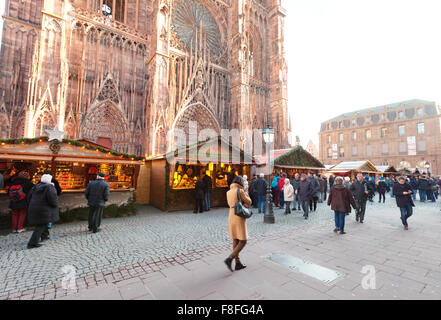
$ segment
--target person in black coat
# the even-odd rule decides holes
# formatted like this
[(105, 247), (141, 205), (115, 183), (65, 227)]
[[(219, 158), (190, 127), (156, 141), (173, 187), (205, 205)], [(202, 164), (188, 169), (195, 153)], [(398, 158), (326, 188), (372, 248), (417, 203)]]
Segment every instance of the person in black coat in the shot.
[(58, 199), (57, 192), (54, 186), (51, 182), (52, 176), (47, 174), (42, 176), (40, 183), (33, 187), (29, 194), (28, 198), (29, 206), (28, 221), (30, 225), (35, 225), (34, 231), (27, 245), (28, 249), (37, 248), (41, 246), (40, 242), (48, 239), (49, 237), (48, 222), (56, 222), (59, 220)]
[(206, 211), (210, 211), (211, 209), (211, 200), (210, 200), (212, 188), (212, 180), (210, 176), (209, 176), (205, 173), (203, 178), (204, 190), (204, 195), (205, 209)]
[(296, 193), (299, 196), (299, 200), (301, 204), (302, 208), (304, 212), (304, 216), (305, 220), (307, 220), (309, 216), (310, 201), (313, 199), (314, 191), (311, 181), (307, 179), (306, 173), (301, 175), (301, 180), (299, 184), (299, 187)]
[(416, 177), (415, 176), (411, 176), (409, 180), (409, 184), (411, 187), (413, 192), (412, 196), (413, 200), (416, 200), (416, 196), (418, 191), (418, 181)]
[(195, 204), (195, 208), (194, 212), (195, 214), (204, 212), (203, 203), (204, 205), (204, 185), (203, 181), (201, 177), (199, 177), (196, 183), (195, 189), (194, 192)]
[(267, 180), (266, 182), (265, 178), (265, 174), (261, 173), (259, 178), (254, 184), (254, 189), (257, 197), (258, 205), (258, 213), (263, 215), (266, 211), (266, 198), (268, 186)]
[(420, 199), (421, 202), (425, 202), (427, 198), (428, 181), (425, 176), (420, 176), (419, 181), (418, 179), (418, 184)]
[(394, 184), (393, 191), (396, 198), (397, 205), (400, 209), (401, 213), (401, 219), (405, 230), (408, 230), (408, 218), (412, 216), (413, 212), (413, 207), (415, 207), (414, 203), (411, 196), (413, 192), (411, 187), (406, 181), (405, 177), (401, 177), (398, 179), (398, 183)]
[(350, 190), (352, 192), (357, 204), (356, 219), (357, 222), (364, 223), (365, 214), (366, 208), (366, 203), (368, 198), (369, 192), (369, 191), (366, 180), (363, 179), (363, 174), (359, 173), (355, 182), (351, 185)]
[(379, 202), (380, 204), (382, 199), (383, 199), (383, 203), (385, 203), (385, 195), (387, 188), (386, 184), (383, 177), (380, 177), (379, 180), (378, 187), (377, 185), (377, 190), (379, 194)]
[(252, 201), (252, 206), (255, 208), (259, 207), (258, 206), (258, 200), (256, 188), (256, 184), (257, 180), (258, 180), (256, 175), (254, 175), (251, 182), (250, 181), (249, 190), (249, 195)]
[(105, 180), (105, 173), (99, 173), (96, 180), (90, 182), (87, 187), (85, 191), (85, 196), (88, 201), (89, 210), (88, 229), (94, 233), (99, 232), (104, 208), (105, 204), (108, 200), (110, 195), (110, 186)]

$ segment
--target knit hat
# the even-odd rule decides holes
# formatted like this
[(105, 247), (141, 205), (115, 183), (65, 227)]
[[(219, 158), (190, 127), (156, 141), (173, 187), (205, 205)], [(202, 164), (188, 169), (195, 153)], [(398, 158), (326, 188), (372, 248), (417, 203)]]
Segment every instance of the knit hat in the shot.
[(52, 179), (52, 175), (48, 174), (43, 174), (45, 175), (42, 175), (41, 179), (41, 183), (50, 184), (51, 184)]

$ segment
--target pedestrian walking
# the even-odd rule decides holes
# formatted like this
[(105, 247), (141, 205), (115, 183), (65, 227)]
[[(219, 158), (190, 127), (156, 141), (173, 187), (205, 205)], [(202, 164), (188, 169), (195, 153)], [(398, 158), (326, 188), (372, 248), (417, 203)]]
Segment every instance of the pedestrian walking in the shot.
[(324, 196), (325, 188), (325, 184), (324, 179), (320, 176), (322, 175), (318, 175), (317, 177), (318, 183), (319, 181), (319, 186), (318, 201), (319, 203), (323, 203), (325, 197)]
[(393, 194), (393, 186), (396, 182), (395, 181), (395, 177), (394, 179), (393, 177), (389, 179), (389, 191), (392, 199), (393, 198), (396, 197)]
[(379, 180), (377, 188), (379, 195), (379, 203), (381, 203), (382, 198), (384, 204), (385, 202), (386, 184), (383, 177), (380, 177)]
[[(52, 171), (48, 170), (47, 170), (43, 173), (46, 174), (51, 175), (52, 177), (51, 184), (52, 182), (57, 192), (57, 196), (59, 197), (61, 195), (62, 191), (62, 190), (58, 181), (52, 174)], [(52, 222), (49, 222), (48, 227), (48, 229), (51, 229), (52, 227)]]
[(203, 181), (201, 177), (198, 177), (195, 187), (194, 192), (195, 205), (194, 214), (203, 213), (204, 211), (204, 185)]
[(326, 176), (324, 175), (323, 174), (324, 186), (324, 199), (322, 200), (326, 201), (327, 200), (328, 186), (328, 180)]
[(251, 182), (249, 186), (249, 194), (252, 201), (252, 206), (255, 208), (259, 207), (258, 206), (258, 201), (256, 187), (256, 183), (258, 179), (257, 178), (254, 174)]
[(104, 208), (105, 204), (108, 200), (110, 195), (110, 186), (105, 180), (105, 173), (98, 173), (96, 180), (91, 181), (88, 185), (85, 191), (85, 196), (88, 201), (89, 210), (88, 229), (94, 233), (100, 232), (101, 231), (100, 227)]
[(412, 196), (413, 200), (416, 200), (417, 195), (418, 191), (418, 181), (414, 174), (412, 175), (409, 180), (409, 185), (411, 186), (412, 190)]
[(8, 192), (10, 203), (9, 207), (12, 211), (12, 233), (20, 233), (26, 231), (24, 227), (25, 220), (28, 213), (28, 195), (32, 188), (33, 188), (33, 184), (31, 183), (29, 173), (25, 171), (20, 171), (16, 176), (12, 177), (8, 184)]
[(320, 185), (317, 178), (315, 177), (313, 172), (309, 172), (308, 175), (308, 181), (310, 181), (313, 189), (313, 192), (312, 197), (310, 201), (310, 209), (311, 213), (313, 211), (315, 212), (317, 208), (317, 204), (318, 202)]
[(312, 200), (314, 191), (312, 185), (312, 181), (308, 180), (306, 174), (302, 174), (301, 176), (301, 180), (299, 184), (299, 188), (297, 191), (301, 205), (302, 209), (303, 209), (304, 215), (303, 215), (306, 221), (309, 217), (309, 213), (310, 201)]
[(229, 207), (229, 217), (228, 221), (229, 235), (233, 242), (233, 250), (229, 257), (224, 262), (232, 273), (233, 272), (232, 265), (233, 260), (235, 260), (235, 272), (246, 268), (246, 266), (241, 263), (239, 255), (246, 245), (248, 240), (248, 236), (246, 219), (238, 216), (235, 213), (235, 204), (240, 201), (245, 207), (249, 207), (251, 204), (251, 200), (244, 189), (243, 179), (240, 177), (235, 177), (229, 191), (227, 193), (227, 199)]
[(364, 223), (366, 209), (366, 205), (369, 193), (369, 192), (366, 180), (363, 179), (363, 174), (359, 173), (355, 182), (351, 185), (350, 190), (352, 193), (354, 197), (357, 204), (356, 219), (357, 222)]
[(355, 209), (357, 209), (357, 205), (353, 196), (350, 190), (343, 185), (343, 178), (338, 176), (335, 180), (335, 184), (331, 190), (328, 199), (328, 206), (331, 206), (331, 210), (333, 210), (335, 214), (335, 226), (334, 233), (346, 234), (345, 229), (345, 221), (346, 215), (351, 212), (351, 206)]
[(266, 212), (266, 197), (268, 186), (268, 184), (263, 173), (261, 173), (259, 178), (255, 183), (255, 189), (258, 201), (258, 212), (259, 214), (263, 213), (262, 214)]
[(299, 210), (300, 212), (301, 208), (301, 204), (299, 200), (299, 195), (298, 197), (297, 191), (299, 190), (300, 178), (300, 174), (298, 173), (296, 173), (292, 182), (292, 185), (294, 189), (294, 193), (293, 208), (294, 211)]
[(419, 177), (418, 184), (420, 198), (420, 202), (426, 202), (427, 196), (427, 190), (429, 186), (428, 183), (428, 181), (425, 176), (423, 176), (423, 175)]
[(334, 175), (330, 175), (329, 180), (329, 188), (331, 189), (334, 185), (335, 178)]
[(205, 173), (203, 178), (203, 182), (204, 188), (203, 186), (204, 193), (204, 195), (205, 211), (208, 211), (207, 212), (211, 210), (211, 198), (212, 184), (212, 180), (210, 176), (206, 173)]
[(413, 214), (413, 208), (415, 205), (411, 196), (413, 192), (410, 184), (406, 183), (405, 177), (400, 177), (395, 185), (394, 184), (393, 192), (396, 198), (397, 205), (400, 209), (401, 215), (401, 219), (405, 230), (409, 230), (408, 224), (408, 220)]
[(291, 214), (291, 204), (294, 200), (294, 188), (292, 184), (291, 186), (290, 180), (287, 178), (286, 177), (283, 191), (284, 193), (284, 197), (286, 209), (285, 210), (285, 214)]
[(280, 190), (278, 186), (278, 182), (280, 178), (279, 174), (277, 173), (273, 178), (271, 185), (273, 197), (274, 206), (279, 207), (280, 194)]
[(56, 223), (59, 219), (58, 196), (53, 183), (52, 182), (52, 176), (48, 174), (44, 174), (41, 178), (40, 183), (33, 187), (30, 192), (28, 197), (29, 207), (28, 221), (30, 225), (34, 225), (35, 227), (34, 231), (28, 243), (27, 248), (29, 249), (41, 247), (40, 241), (48, 240), (50, 237), (48, 226), (49, 222)]
[(427, 200), (432, 202), (436, 202), (435, 196), (434, 194), (435, 188), (436, 188), (434, 179), (429, 175), (428, 179), (427, 196)]

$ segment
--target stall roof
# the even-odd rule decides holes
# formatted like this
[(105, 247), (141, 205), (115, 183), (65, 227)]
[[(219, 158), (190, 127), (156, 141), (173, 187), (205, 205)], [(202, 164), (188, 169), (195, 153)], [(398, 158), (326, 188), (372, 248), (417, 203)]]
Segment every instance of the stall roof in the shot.
[(299, 168), (318, 169), (325, 169), (325, 166), (321, 162), (300, 146), (299, 146), (286, 153), (280, 156), (274, 160), (274, 164), (277, 168), (278, 166), (285, 167)]
[(32, 139), (36, 141), (29, 143), (8, 143), (2, 142), (0, 145), (0, 159), (19, 160), (47, 161), (68, 162), (111, 163), (119, 164), (138, 165), (143, 163), (140, 161), (132, 160), (132, 158), (128, 158), (121, 155), (117, 157), (118, 152), (105, 148), (95, 149), (95, 146), (88, 146), (76, 141), (67, 140), (60, 143), (61, 147), (58, 153), (53, 153), (50, 149), (50, 142), (44, 140)]
[(342, 172), (346, 172), (353, 171), (371, 173), (380, 173), (380, 171), (368, 160), (364, 160), (366, 161), (345, 162), (343, 162), (337, 165), (330, 170), (330, 172), (335, 172), (333, 173)]
[(335, 167), (335, 165), (325, 165), (326, 170), (329, 170)]
[(385, 173), (398, 173), (398, 171), (392, 166), (376, 166), (376, 167), (380, 172)]
[(255, 159), (250, 155), (240, 148), (233, 144), (222, 136), (218, 136), (189, 146), (181, 147), (169, 153), (155, 156), (146, 159), (152, 161), (157, 160), (172, 159), (172, 160), (180, 163), (184, 163), (188, 162), (193, 164), (201, 162), (202, 163), (229, 163), (234, 160), (231, 155), (234, 149), (240, 157), (239, 162), (242, 164), (256, 164)]

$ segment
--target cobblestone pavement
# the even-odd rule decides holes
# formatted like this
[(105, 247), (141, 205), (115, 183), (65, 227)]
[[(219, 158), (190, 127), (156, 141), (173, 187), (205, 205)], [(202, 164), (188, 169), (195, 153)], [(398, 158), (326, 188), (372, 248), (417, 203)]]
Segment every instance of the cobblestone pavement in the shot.
[[(179, 290), (166, 278), (176, 279), (170, 270), (180, 268), (178, 274), (184, 278), (194, 280), (194, 271), (199, 268), (214, 270), (219, 266), (225, 268), (219, 261), (230, 249), (227, 227), (227, 210), (219, 209), (200, 215), (189, 213), (174, 213), (164, 214), (150, 208), (142, 208), (139, 217), (103, 220), (103, 232), (96, 234), (87, 233), (85, 223), (79, 223), (57, 226), (52, 231), (52, 239), (41, 248), (30, 250), (24, 249), (31, 232), (0, 237), (0, 296), (4, 299), (51, 299), (63, 297), (126, 299), (141, 297), (161, 299), (186, 298), (244, 298), (255, 299), (268, 297), (277, 298), (274, 288), (265, 287), (265, 290), (244, 290), (250, 295), (237, 297), (211, 289), (210, 296), (178, 295)], [(335, 262), (333, 268), (350, 275), (358, 276), (363, 264), (380, 263), (379, 270), (387, 276), (389, 280), (410, 285), (422, 292), (430, 289), (432, 294), (441, 299), (441, 292), (438, 285), (441, 281), (441, 232), (441, 213), (438, 206), (431, 203), (417, 204), (410, 231), (405, 236), (400, 225), (399, 214), (394, 200), (388, 199), (386, 205), (368, 204), (367, 222), (362, 226), (349, 219), (347, 229), (349, 235), (339, 238), (329, 231), (333, 227), (332, 214), (327, 206), (321, 205), (316, 213), (311, 214), (311, 220), (305, 221), (297, 212), (285, 217), (280, 210), (276, 211), (276, 225), (264, 225), (262, 215), (255, 215), (248, 223), (248, 229), (251, 239), (247, 252), (247, 262), (257, 258), (255, 265), (262, 267), (261, 254), (288, 247), (298, 249), (295, 255), (317, 260), (322, 263)], [(64, 265), (72, 265), (77, 269), (76, 291), (66, 291), (61, 288), (61, 280), (65, 275), (61, 270)], [(326, 289), (326, 298), (351, 297), (342, 283), (355, 289), (360, 286), (352, 279), (346, 278), (329, 293)], [(275, 275), (271, 283), (288, 285), (281, 292), (294, 284)], [(143, 283), (152, 281), (160, 285), (161, 290), (146, 289)], [(394, 279), (404, 273), (408, 276), (404, 279)], [(417, 257), (417, 262), (402, 262)], [(319, 289), (317, 297), (323, 294), (324, 289)], [(406, 297), (406, 291), (398, 292)], [(340, 243), (344, 237), (348, 242)], [(209, 265), (217, 260), (214, 266)]]

